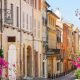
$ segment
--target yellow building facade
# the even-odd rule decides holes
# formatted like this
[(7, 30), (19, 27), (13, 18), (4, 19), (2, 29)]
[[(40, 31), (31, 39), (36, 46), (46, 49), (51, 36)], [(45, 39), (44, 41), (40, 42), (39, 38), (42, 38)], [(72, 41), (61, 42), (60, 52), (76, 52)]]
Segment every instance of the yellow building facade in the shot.
[(47, 11), (48, 21), (48, 26), (47, 24), (48, 28), (48, 46), (47, 57), (48, 63), (47, 61), (48, 73), (48, 77), (52, 77), (54, 75), (58, 74), (60, 71), (60, 63), (58, 55), (59, 56), (60, 55), (60, 51), (61, 50), (57, 49), (57, 42), (56, 33), (57, 35), (56, 30), (56, 21), (59, 17), (53, 12), (50, 10)]

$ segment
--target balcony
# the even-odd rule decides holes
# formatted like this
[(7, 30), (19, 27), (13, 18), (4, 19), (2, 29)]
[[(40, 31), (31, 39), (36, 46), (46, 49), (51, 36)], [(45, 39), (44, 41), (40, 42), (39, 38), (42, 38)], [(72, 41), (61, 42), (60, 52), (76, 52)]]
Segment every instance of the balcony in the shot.
[(47, 56), (56, 55), (60, 54), (60, 49), (48, 49), (47, 54)]

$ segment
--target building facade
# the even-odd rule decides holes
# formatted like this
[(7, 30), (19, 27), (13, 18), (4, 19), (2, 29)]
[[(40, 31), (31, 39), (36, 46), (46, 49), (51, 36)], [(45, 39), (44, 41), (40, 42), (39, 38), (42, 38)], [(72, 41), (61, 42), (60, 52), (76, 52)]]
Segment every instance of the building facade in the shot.
[[(66, 73), (72, 69), (72, 66), (71, 61), (68, 60), (73, 58), (70, 56), (73, 54), (73, 50), (72, 46), (73, 42), (72, 44), (73, 38), (73, 34), (72, 36), (73, 30), (73, 25), (69, 23), (64, 23), (63, 26), (63, 40), (64, 54), (64, 72)], [(65, 67), (65, 65), (66, 65), (66, 66)]]
[[(32, 29), (33, 24), (32, 26), (32, 16), (33, 18), (32, 5), (33, 5), (32, 1), (20, 0), (15, 1), (13, 0), (3, 0), (2, 5), (3, 3), (2, 7), (3, 5), (2, 9), (5, 11), (2, 12), (3, 16), (3, 26), (2, 26), (4, 29), (2, 35), (2, 47), (4, 51), (5, 55), (4, 53), (4, 57), (7, 61), (8, 59), (9, 64), (9, 68), (7, 72), (10, 80), (12, 76), (12, 79), (14, 75), (17, 78), (21, 76), (21, 77), (24, 76), (22, 77), (27, 76), (33, 76), (34, 72), (33, 74), (33, 47), (32, 49), (33, 45)], [(15, 73), (13, 70), (13, 66), (11, 65), (15, 64), (15, 71), (16, 69)], [(31, 66), (31, 68), (28, 67)], [(10, 73), (13, 72), (13, 74)], [(28, 9), (29, 7), (29, 11)]]
[(60, 19), (58, 20), (57, 20), (56, 24), (57, 36), (57, 48), (60, 49), (60, 74), (63, 73), (63, 60), (64, 58), (63, 49), (64, 51), (63, 46), (63, 24)]
[[(42, 23), (41, 19), (42, 21), (41, 12), (41, 0), (32, 0), (34, 1), (30, 0), (2, 0), (2, 14), (1, 13), (0, 15), (2, 15), (2, 25), (1, 26), (3, 31), (1, 31), (0, 41), (2, 45), (2, 48), (5, 54), (4, 53), (4, 58), (9, 62), (9, 66), (7, 71), (6, 69), (4, 72), (4, 74), (7, 73), (9, 78), (9, 79), (13, 80), (12, 79), (15, 75), (15, 78), (26, 77), (24, 78), (29, 77), (41, 77), (42, 75), (42, 66), (41, 68), (42, 64)], [(15, 67), (14, 66), (15, 64)], [(15, 72), (14, 70), (15, 69)]]
[(48, 21), (48, 25), (47, 23), (48, 31), (48, 45), (47, 58), (47, 62), (48, 60), (47, 64), (48, 76), (49, 77), (53, 77), (53, 75), (55, 75), (59, 73), (60, 71), (60, 66), (59, 68), (60, 64), (60, 59), (59, 61), (60, 55), (60, 49), (57, 49), (57, 42), (56, 33), (57, 35), (56, 30), (56, 20), (60, 18), (55, 14), (55, 13), (50, 10), (47, 11), (48, 19), (47, 17)]
[(79, 50), (79, 29), (78, 28), (74, 26), (73, 30), (73, 34), (74, 44), (74, 53), (77, 53)]
[(43, 69), (42, 68), (43, 72), (43, 77), (47, 78), (47, 55), (46, 57), (48, 44), (47, 42), (49, 41), (47, 39), (48, 35), (47, 22), (47, 12), (48, 8), (50, 5), (44, 0), (42, 2), (42, 12), (41, 10), (42, 14), (42, 32), (43, 46), (43, 65), (42, 63)]
[(33, 29), (34, 41), (34, 65), (35, 63), (34, 68), (35, 68), (34, 71), (35, 72), (34, 76), (37, 77), (42, 77), (42, 55), (43, 57), (42, 52), (42, 20), (41, 7), (42, 0), (34, 0), (34, 6), (33, 15), (34, 15), (33, 19), (34, 23), (33, 21), (34, 25)]
[(80, 30), (79, 32), (79, 53), (80, 51)]

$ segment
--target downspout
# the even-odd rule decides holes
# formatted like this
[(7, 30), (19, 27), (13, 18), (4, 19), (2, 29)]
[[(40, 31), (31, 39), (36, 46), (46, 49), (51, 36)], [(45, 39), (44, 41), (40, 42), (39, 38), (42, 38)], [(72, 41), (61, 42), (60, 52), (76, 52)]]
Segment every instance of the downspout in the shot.
[(32, 61), (32, 77), (34, 77), (33, 73), (34, 75), (34, 27), (33, 29), (34, 25), (33, 22), (34, 24), (33, 20), (34, 22), (34, 3), (33, 1), (32, 10), (32, 35), (33, 41), (32, 39), (33, 43), (33, 46), (32, 44), (33, 48), (33, 52)]
[(22, 64), (21, 53), (22, 50), (21, 50), (22, 38), (21, 26), (21, 0), (20, 1), (20, 77), (22, 74), (21, 75), (22, 71)]
[(46, 62), (46, 77), (48, 77), (48, 64), (47, 57), (48, 45), (48, 18), (47, 9), (46, 12), (46, 43), (45, 50)]
[(2, 0), (1, 1), (1, 50), (2, 48)]

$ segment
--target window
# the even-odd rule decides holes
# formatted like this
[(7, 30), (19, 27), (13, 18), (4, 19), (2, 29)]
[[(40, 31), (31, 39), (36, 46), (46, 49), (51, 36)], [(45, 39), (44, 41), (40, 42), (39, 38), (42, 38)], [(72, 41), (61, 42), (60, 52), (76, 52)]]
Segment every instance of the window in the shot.
[(35, 8), (37, 8), (37, 0), (35, 0)]
[(60, 62), (57, 62), (57, 71), (61, 70), (60, 69)]
[(25, 47), (23, 47), (23, 72), (25, 76)]
[(25, 1), (27, 0), (23, 0)]
[(36, 36), (36, 18), (34, 21), (34, 36)]
[(0, 10), (1, 8), (1, 0), (0, 1)]
[(13, 24), (13, 4), (11, 4), (11, 15), (12, 23), (10, 24)]
[(50, 15), (49, 17), (49, 26), (50, 24)]
[(33, 3), (33, 0), (30, 0), (30, 4), (32, 7)]
[(38, 36), (40, 39), (40, 21), (38, 21)]
[(23, 29), (24, 27), (24, 22), (25, 24), (24, 15), (24, 11), (23, 14)]
[(59, 42), (60, 44), (61, 40), (61, 31), (57, 30), (57, 42)]
[(23, 0), (28, 3), (29, 3), (29, 0)]
[(7, 11), (6, 13), (7, 5), (7, 0), (4, 0), (4, 10), (5, 8), (4, 13), (4, 20), (6, 23), (6, 19), (7, 13), (6, 15)]
[(30, 15), (30, 32), (32, 32), (32, 17)]
[(17, 19), (16, 20), (17, 24), (16, 22), (18, 28), (19, 26), (19, 7), (17, 7), (16, 12), (17, 13), (16, 16)]
[(44, 17), (42, 17), (42, 23), (44, 27)]
[(30, 0), (32, 1), (32, 7), (34, 7), (34, 0)]
[(38, 7), (40, 11), (41, 9), (41, 0), (38, 0)]
[(54, 25), (54, 18), (53, 20), (53, 27)]
[(26, 24), (27, 22), (26, 29), (28, 29), (28, 15), (27, 13), (26, 20)]
[(49, 26), (51, 23), (51, 17), (49, 17)]
[(7, 41), (10, 42), (16, 42), (16, 37), (14, 36), (8, 36), (8, 37)]
[(52, 26), (53, 19), (51, 17), (51, 24)]

